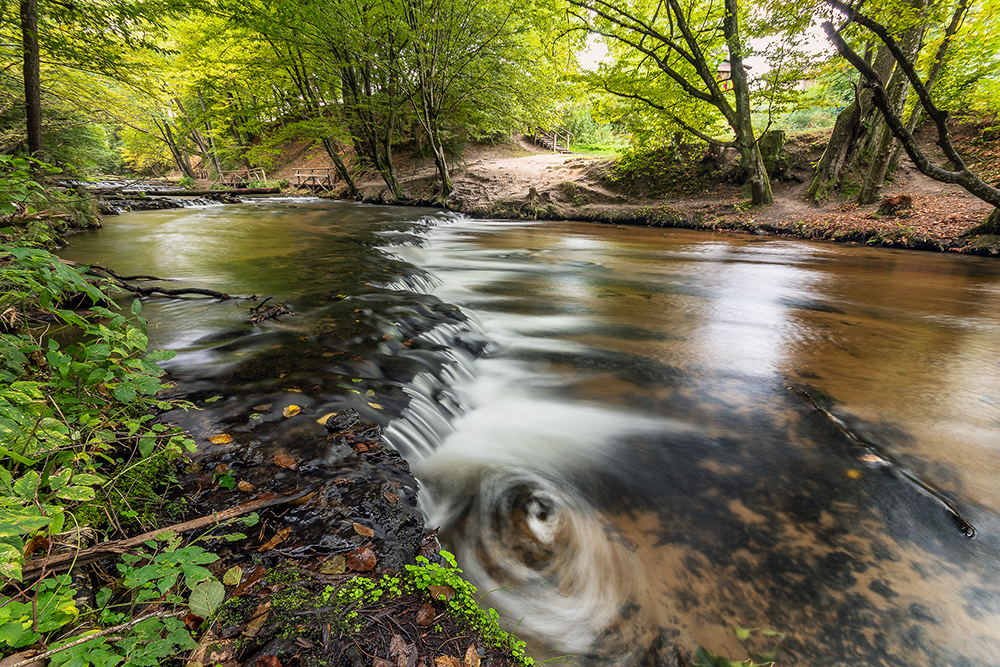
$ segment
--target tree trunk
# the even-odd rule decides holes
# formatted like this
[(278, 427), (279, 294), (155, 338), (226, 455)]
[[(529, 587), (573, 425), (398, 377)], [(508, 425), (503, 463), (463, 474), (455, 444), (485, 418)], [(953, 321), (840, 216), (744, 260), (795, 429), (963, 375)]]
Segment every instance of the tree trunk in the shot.
[(963, 236), (986, 235), (993, 235), (1000, 236), (1000, 208), (994, 208), (990, 214), (983, 222), (964, 233)]
[[(968, 8), (968, 0), (960, 0), (946, 29), (944, 37), (936, 52), (931, 70), (924, 85), (928, 92), (932, 90), (943, 66), (951, 40), (961, 26)], [(911, 134), (915, 129), (922, 112), (921, 104), (915, 104), (907, 123), (907, 129)], [(894, 173), (897, 169), (899, 160), (903, 151), (902, 143), (897, 143), (889, 168), (890, 173)]]
[[(881, 188), (888, 170), (896, 139), (883, 119), (880, 139), (868, 171), (862, 185), (857, 201), (859, 205), (869, 205), (881, 199)], [(898, 115), (902, 114), (910, 87), (905, 75), (898, 66), (888, 88), (890, 103)], [(901, 47), (907, 58), (912, 60), (918, 51), (924, 33), (925, 22), (908, 29), (901, 41)], [(922, 11), (926, 6), (925, 0), (912, 0), (911, 7)]]
[(211, 121), (207, 113), (207, 111), (201, 91), (198, 89), (197, 93), (200, 106), (203, 114), (208, 140), (208, 147), (210, 151), (209, 156), (217, 172), (221, 178), (223, 171), (222, 165), (218, 155), (218, 151), (215, 142)]
[[(806, 194), (807, 198), (816, 204), (826, 201), (832, 191), (839, 187), (843, 174), (850, 171), (858, 157), (864, 153), (864, 146), (873, 136), (866, 128), (870, 124), (869, 119), (877, 112), (873, 106), (871, 90), (865, 89), (855, 96), (855, 100), (838, 114), (829, 142), (816, 168), (814, 178)], [(893, 59), (887, 48), (883, 47), (877, 51), (874, 61), (874, 69), (883, 77), (887, 77), (893, 66)]]
[(40, 49), (38, 37), (38, 25), (37, 0), (22, 0), (20, 4), (20, 16), (22, 39), (23, 65), (23, 79), (27, 128), (27, 138), (28, 152), (33, 156), (41, 160), (43, 154), (40, 70)]
[(180, 171), (186, 176), (194, 181), (195, 177), (193, 169), (189, 161), (174, 139), (172, 131), (168, 122), (163, 120), (163, 130), (164, 138)]
[(188, 114), (179, 97), (174, 97), (174, 101), (186, 121), (191, 137), (199, 149), (204, 160), (208, 162), (216, 172), (221, 180), (221, 170), (219, 170), (211, 159), (211, 155), (203, 138)]
[(328, 155), (334, 163), (337, 170), (340, 175), (344, 180), (348, 188), (350, 195), (355, 199), (359, 198), (359, 191), (349, 172), (340, 156), (335, 143), (330, 138), (324, 137), (322, 142)]
[(751, 118), (751, 109), (748, 77), (742, 61), (742, 43), (738, 30), (737, 8), (735, 0), (725, 0), (728, 14), (723, 27), (727, 39), (735, 105), (735, 118), (729, 121), (735, 136), (735, 145), (741, 156), (741, 165), (747, 173), (752, 205), (764, 206), (773, 204), (773, 196), (770, 183), (770, 179), (760, 154), (758, 143), (755, 139)]

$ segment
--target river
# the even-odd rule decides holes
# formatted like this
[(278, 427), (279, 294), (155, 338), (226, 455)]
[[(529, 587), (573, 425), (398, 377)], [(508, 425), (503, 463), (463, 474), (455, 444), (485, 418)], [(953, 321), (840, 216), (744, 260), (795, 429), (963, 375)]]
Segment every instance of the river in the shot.
[[(281, 451), (336, 475), (318, 418), (350, 406), (385, 427), (387, 440), (408, 458), (422, 486), (420, 507), (490, 604), (533, 640), (542, 659), (568, 654), (595, 664), (672, 664), (698, 647), (738, 660), (776, 650), (781, 665), (1000, 666), (1000, 263), (988, 259), (734, 235), (576, 223), (477, 221), (435, 211), (303, 199), (121, 215), (97, 231), (76, 236), (63, 257), (172, 279), (168, 286), (195, 286), (290, 303), (296, 314), (254, 325), (246, 321), (249, 302), (144, 298), (152, 345), (179, 351), (165, 366), (180, 393), (204, 409), (175, 417), (199, 439), (201, 458), (230, 460), (243, 476), (265, 486), (269, 472), (260, 464)], [(207, 442), (222, 430), (235, 436), (237, 449)], [(277, 411), (294, 403), (303, 411), (287, 420)]]

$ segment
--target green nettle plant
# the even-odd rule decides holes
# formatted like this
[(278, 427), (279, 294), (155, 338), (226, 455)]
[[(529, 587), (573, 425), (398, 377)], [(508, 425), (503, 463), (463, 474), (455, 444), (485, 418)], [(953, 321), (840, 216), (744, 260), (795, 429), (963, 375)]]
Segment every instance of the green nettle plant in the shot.
[[(84, 528), (100, 527), (97, 520), (111, 513), (117, 523), (150, 524), (149, 498), (133, 497), (131, 491), (145, 474), (149, 485), (159, 482), (172, 461), (194, 448), (194, 442), (177, 429), (155, 422), (154, 412), (179, 405), (156, 398), (163, 370), (155, 363), (173, 353), (148, 352), (140, 301), (132, 301), (130, 317), (112, 311), (114, 303), (102, 285), (90, 284), (80, 269), (68, 266), (45, 250), (0, 246), (0, 575), (5, 581), (0, 593), (0, 650), (5, 652), (39, 643), (52, 652), (50, 665), (156, 665), (163, 658), (194, 646), (188, 626), (179, 617), (190, 613), (202, 618), (214, 614), (224, 595), (224, 587), (203, 566), (218, 558), (196, 545), (181, 546), (181, 539), (168, 532), (146, 543), (146, 549), (123, 556), (116, 585), (97, 592), (95, 609), (80, 609), (69, 575), (49, 575), (24, 582), (25, 560), (51, 553), (57, 543), (77, 541)], [(84, 623), (100, 636), (70, 635)], [(65, 305), (84, 303), (90, 312), (85, 316)], [(158, 610), (134, 619), (135, 609)], [(100, 632), (114, 625), (114, 637)]]

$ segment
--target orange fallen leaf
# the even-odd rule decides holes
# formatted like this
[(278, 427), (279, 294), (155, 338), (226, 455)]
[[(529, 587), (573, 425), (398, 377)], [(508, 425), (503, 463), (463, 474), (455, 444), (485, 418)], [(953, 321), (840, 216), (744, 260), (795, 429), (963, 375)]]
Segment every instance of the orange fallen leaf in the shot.
[(376, 557), (370, 548), (366, 547), (360, 547), (347, 555), (346, 560), (347, 566), (352, 570), (359, 572), (368, 572), (374, 569), (376, 562)]
[(435, 658), (435, 663), (436, 667), (463, 667), (461, 662), (458, 658), (450, 656), (440, 656)]
[(224, 433), (210, 437), (209, 441), (214, 444), (227, 444), (233, 441), (233, 438), (230, 434)]
[(369, 402), (368, 401), (368, 405), (378, 410), (382, 410), (383, 408), (380, 404)]
[(271, 607), (271, 601), (269, 600), (258, 605), (254, 610), (250, 619), (244, 628), (242, 634), (248, 637), (252, 637), (259, 633), (269, 618), (269, 611)]
[(252, 410), (259, 412), (265, 412), (271, 409), (273, 403), (266, 403), (268, 404), (263, 404), (252, 406)]
[(353, 523), (353, 528), (355, 532), (361, 535), (368, 537), (373, 537), (374, 533), (373, 529), (358, 523)]
[(253, 484), (245, 480), (240, 480), (237, 485), (237, 486), (240, 491), (247, 492), (253, 491), (256, 488)]
[(296, 470), (298, 466), (294, 458), (287, 454), (282, 453), (274, 456), (274, 463), (279, 466), (292, 470)]
[(388, 491), (384, 491), (383, 494), (387, 501), (394, 504), (398, 502), (399, 499), (397, 494)]
[(480, 659), (474, 643), (471, 643), (466, 651), (464, 663), (468, 667), (480, 667)]
[(431, 595), (435, 600), (442, 599), (449, 601), (453, 598), (456, 592), (452, 586), (448, 585), (432, 585), (428, 587), (428, 589)]
[(428, 627), (433, 623), (437, 615), (435, 609), (431, 603), (424, 603), (416, 613), (416, 624), (421, 627)]
[(326, 421), (331, 417), (337, 414), (336, 412), (330, 412), (317, 419), (316, 422), (322, 425), (325, 425)]
[(275, 535), (265, 544), (258, 548), (258, 552), (265, 552), (273, 549), (287, 538), (291, 530), (288, 526), (284, 528), (279, 529)]
[(283, 415), (285, 418), (297, 415), (301, 411), (301, 407), (293, 404), (294, 405), (290, 405), (283, 409)]

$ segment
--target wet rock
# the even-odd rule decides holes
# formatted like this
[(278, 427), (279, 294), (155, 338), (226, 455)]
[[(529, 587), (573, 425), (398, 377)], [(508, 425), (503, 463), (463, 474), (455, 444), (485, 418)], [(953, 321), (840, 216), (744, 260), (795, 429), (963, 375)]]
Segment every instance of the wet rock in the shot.
[(360, 421), (360, 414), (354, 409), (348, 408), (332, 416), (326, 421), (324, 425), (328, 433), (332, 434), (341, 433), (353, 429)]

